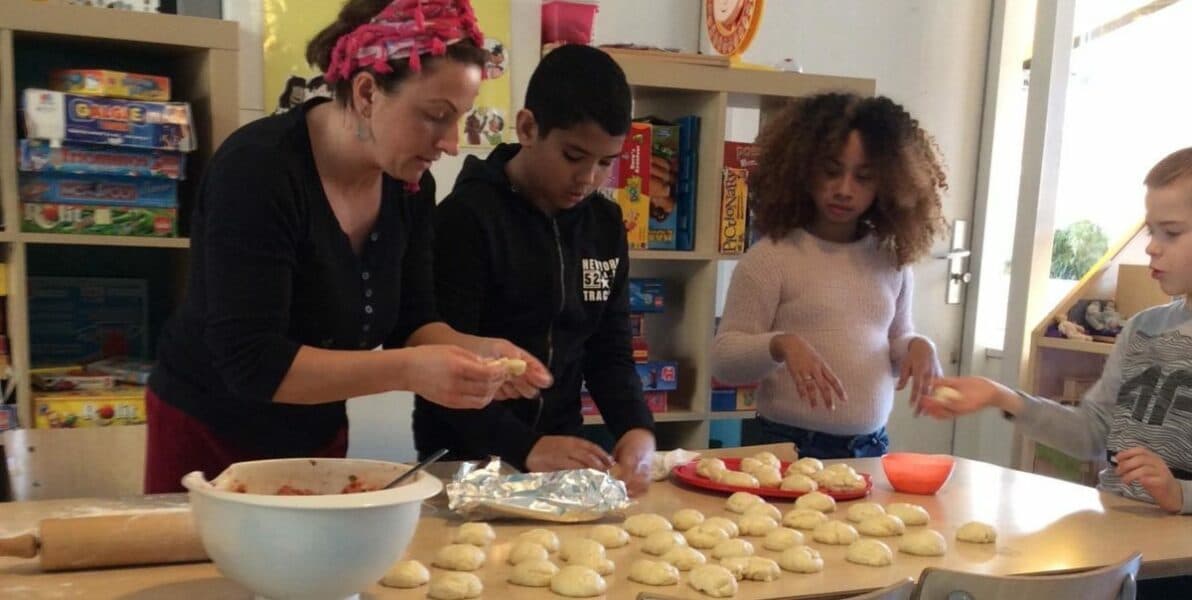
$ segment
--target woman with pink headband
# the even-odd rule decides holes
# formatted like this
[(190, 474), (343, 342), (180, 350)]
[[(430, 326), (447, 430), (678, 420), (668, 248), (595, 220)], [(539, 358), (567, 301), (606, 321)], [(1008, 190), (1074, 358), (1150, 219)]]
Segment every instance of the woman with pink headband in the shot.
[[(528, 353), (506, 341), (461, 334), (438, 319), (433, 294), (431, 213), (436, 185), (427, 169), (442, 155), (458, 153), (458, 121), (473, 107), (487, 56), (469, 0), (347, 0), (337, 19), (310, 42), (306, 55), (334, 89), (335, 100), (320, 99), (242, 127), (224, 142), (206, 167), (191, 220), (190, 270), (187, 296), (164, 328), (147, 393), (148, 437), (145, 490), (150, 493), (180, 491), (180, 477), (195, 469), (214, 475), (233, 462), (273, 457), (345, 455), (347, 448), (346, 398), (393, 390), (408, 390), (450, 408), (481, 408), (495, 398), (532, 397), (552, 383), (548, 370)], [(494, 358), (524, 359), (528, 369), (516, 377)]]

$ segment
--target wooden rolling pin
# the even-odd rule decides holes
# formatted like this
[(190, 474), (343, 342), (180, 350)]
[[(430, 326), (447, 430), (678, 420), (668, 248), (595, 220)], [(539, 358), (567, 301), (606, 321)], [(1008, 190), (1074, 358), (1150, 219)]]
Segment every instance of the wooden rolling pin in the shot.
[(38, 532), (0, 539), (0, 556), (27, 558), (39, 557), (42, 571), (54, 571), (204, 561), (209, 560), (197, 533), (190, 510), (168, 510), (85, 517), (43, 519), (39, 523)]

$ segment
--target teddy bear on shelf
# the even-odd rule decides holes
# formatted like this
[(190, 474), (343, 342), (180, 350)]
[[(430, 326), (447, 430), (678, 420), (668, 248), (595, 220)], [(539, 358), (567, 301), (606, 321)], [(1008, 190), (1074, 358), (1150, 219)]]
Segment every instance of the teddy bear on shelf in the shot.
[(1092, 337), (1086, 333), (1084, 327), (1067, 319), (1065, 316), (1060, 315), (1056, 317), (1057, 328), (1064, 337), (1070, 339), (1086, 341), (1091, 341)]
[(1096, 335), (1109, 336), (1116, 336), (1122, 330), (1122, 319), (1116, 308), (1116, 302), (1112, 300), (1101, 301), (1093, 300), (1086, 306), (1084, 318), (1088, 331)]

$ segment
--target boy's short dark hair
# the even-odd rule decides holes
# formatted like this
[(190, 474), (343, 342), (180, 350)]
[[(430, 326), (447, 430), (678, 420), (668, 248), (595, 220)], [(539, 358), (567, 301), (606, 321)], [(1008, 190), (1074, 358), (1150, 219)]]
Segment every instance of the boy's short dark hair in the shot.
[(608, 54), (594, 47), (583, 45), (564, 45), (552, 51), (543, 58), (532, 75), (526, 92), (525, 106), (534, 116), (539, 129), (539, 136), (544, 138), (553, 129), (566, 129), (590, 119), (611, 136), (622, 135), (628, 131), (632, 115), (632, 99), (630, 89), (623, 70)]

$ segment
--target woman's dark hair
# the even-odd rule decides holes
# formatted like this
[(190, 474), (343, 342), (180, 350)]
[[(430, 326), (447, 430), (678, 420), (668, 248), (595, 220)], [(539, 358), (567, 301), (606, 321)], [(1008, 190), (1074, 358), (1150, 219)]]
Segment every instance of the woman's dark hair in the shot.
[[(308, 44), (306, 50), (306, 61), (325, 73), (330, 66), (332, 51), (340, 38), (367, 23), (390, 4), (393, 0), (347, 0), (341, 9), (336, 20), (319, 32)], [(388, 73), (377, 73), (367, 68), (359, 69), (346, 78), (336, 81), (332, 90), (338, 103), (345, 105), (350, 101), (352, 80), (359, 71), (371, 72), (383, 91), (391, 93), (408, 77), (413, 73), (408, 64), (408, 59), (389, 61), (392, 71)], [(488, 58), (488, 51), (476, 46), (472, 40), (465, 38), (448, 46), (445, 54), (441, 56), (421, 55), (423, 67), (431, 70), (439, 60), (445, 59), (484, 68)]]

